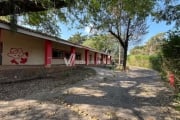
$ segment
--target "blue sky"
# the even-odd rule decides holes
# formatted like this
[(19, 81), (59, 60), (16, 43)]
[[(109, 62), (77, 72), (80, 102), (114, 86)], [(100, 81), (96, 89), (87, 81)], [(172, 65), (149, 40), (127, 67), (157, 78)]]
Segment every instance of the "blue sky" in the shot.
[[(174, 27), (172, 26), (174, 25), (166, 25), (166, 23), (165, 22), (161, 22), (157, 23), (152, 21), (152, 20), (149, 19), (147, 22), (147, 23), (149, 27), (148, 31), (149, 31), (143, 38), (143, 40), (141, 44), (145, 43), (145, 42), (153, 36), (161, 32), (166, 32)], [(83, 29), (78, 29), (71, 27), (71, 25), (60, 24), (61, 32), (61, 38), (66, 40), (73, 35), (79, 32), (80, 33), (84, 35), (86, 35), (87, 34), (88, 36), (88, 27), (86, 27)]]
[(153, 22), (150, 20), (149, 19), (147, 23), (149, 26), (148, 32), (149, 31), (144, 37), (144, 42), (145, 42), (151, 38), (152, 37), (161, 32), (167, 32), (169, 30), (173, 29), (174, 25), (175, 24), (168, 25), (167, 26), (165, 22), (158, 22), (160, 23)]

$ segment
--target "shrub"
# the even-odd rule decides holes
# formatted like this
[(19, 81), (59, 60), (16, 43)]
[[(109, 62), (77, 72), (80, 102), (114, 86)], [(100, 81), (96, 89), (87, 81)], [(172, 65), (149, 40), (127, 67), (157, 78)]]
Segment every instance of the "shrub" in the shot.
[(161, 52), (162, 50), (162, 71), (160, 72), (165, 73), (170, 72), (174, 74), (175, 76), (175, 82), (176, 90), (179, 91), (180, 91), (180, 36), (178, 32), (171, 32), (166, 40), (166, 42), (163, 46)]
[(160, 72), (163, 79), (168, 79), (168, 75), (169, 73), (173, 73), (175, 76), (175, 87), (177, 92), (180, 92), (180, 34), (177, 30), (176, 32), (171, 32), (164, 41), (164, 42), (160, 48), (159, 47), (160, 52), (158, 54), (150, 55), (151, 56), (145, 55), (129, 55), (128, 58), (128, 63), (129, 65), (142, 67), (149, 68), (156, 70)]
[(128, 63), (129, 65), (143, 67), (148, 68), (152, 68), (152, 66), (154, 67), (157, 65), (153, 65), (151, 64), (151, 60), (154, 61), (155, 61), (156, 57), (155, 56), (141, 55), (129, 55), (128, 58)]

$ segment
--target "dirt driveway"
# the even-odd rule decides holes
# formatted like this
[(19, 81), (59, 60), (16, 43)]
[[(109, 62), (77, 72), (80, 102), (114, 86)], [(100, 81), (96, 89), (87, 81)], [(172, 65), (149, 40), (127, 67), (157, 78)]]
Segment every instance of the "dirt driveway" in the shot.
[[(134, 68), (127, 73), (119, 72), (115, 72), (107, 69), (99, 68), (93, 68), (97, 71), (97, 75), (90, 77), (86, 78), (82, 81), (77, 82), (73, 84), (60, 85), (52, 86), (50, 83), (49, 87), (45, 87), (41, 86), (43, 89), (39, 91), (36, 91), (36, 87), (32, 86), (31, 90), (35, 89), (36, 92), (27, 93), (27, 94), (21, 97), (21, 91), (24, 95), (24, 91), (26, 91), (25, 87), (18, 89), (18, 95), (16, 95), (17, 90), (13, 92), (17, 97), (10, 99), (1, 97), (0, 102), (0, 119), (7, 120), (23, 120), (21, 119), (30, 120), (99, 120), (164, 120), (176, 120), (180, 119), (180, 113), (171, 108), (169, 104), (172, 100), (172, 93), (164, 84), (160, 79), (158, 75), (153, 71), (145, 69)], [(1, 88), (0, 95), (4, 95), (7, 91), (3, 92)], [(14, 87), (10, 85), (8, 86), (0, 86), (0, 87), (7, 87), (11, 88)]]

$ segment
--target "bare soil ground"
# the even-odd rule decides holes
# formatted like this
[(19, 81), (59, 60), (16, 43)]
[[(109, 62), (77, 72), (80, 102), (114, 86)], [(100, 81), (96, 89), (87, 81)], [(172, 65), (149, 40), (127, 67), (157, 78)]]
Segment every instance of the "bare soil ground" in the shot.
[(82, 68), (82, 70), (75, 70), (71, 72), (59, 75), (57, 74), (54, 78), (44, 79), (12, 84), (0, 84), (0, 119), (5, 120), (23, 120), (21, 119), (30, 120), (99, 120), (165, 120), (180, 120), (180, 112), (174, 110), (171, 106), (173, 96), (173, 92), (161, 81), (157, 73), (151, 70), (136, 68), (131, 69), (128, 73), (120, 72), (116, 72), (111, 70), (100, 68), (93, 68), (97, 73), (90, 69)]

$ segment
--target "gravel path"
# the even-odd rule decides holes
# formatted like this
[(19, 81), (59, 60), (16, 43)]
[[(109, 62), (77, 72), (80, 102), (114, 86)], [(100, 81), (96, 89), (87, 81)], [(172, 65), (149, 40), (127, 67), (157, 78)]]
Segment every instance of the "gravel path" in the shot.
[[(135, 68), (131, 69), (128, 73), (119, 72), (115, 72), (107, 69), (99, 68), (92, 68), (96, 70), (97, 74), (96, 76), (89, 77), (74, 84), (64, 85), (59, 86), (57, 85), (47, 89), (44, 86), (41, 91), (33, 92), (24, 96), (18, 97), (12, 99), (4, 98), (6, 99), (0, 98), (0, 119), (7, 120), (21, 119), (32, 120), (55, 120), (110, 120), (180, 120), (180, 112), (175, 111), (174, 109), (169, 106), (172, 100), (172, 91), (168, 89), (160, 79), (156, 72), (150, 70), (139, 68)], [(20, 95), (21, 91), (23, 92), (26, 88), (23, 90), (19, 90), (17, 94)], [(14, 94), (18, 91), (14, 91), (13, 95)]]

